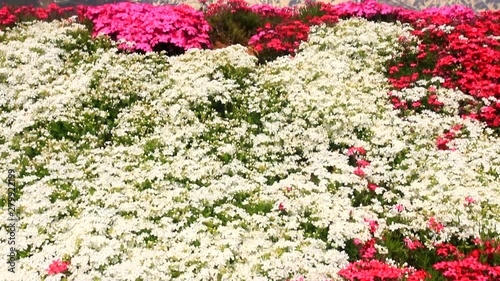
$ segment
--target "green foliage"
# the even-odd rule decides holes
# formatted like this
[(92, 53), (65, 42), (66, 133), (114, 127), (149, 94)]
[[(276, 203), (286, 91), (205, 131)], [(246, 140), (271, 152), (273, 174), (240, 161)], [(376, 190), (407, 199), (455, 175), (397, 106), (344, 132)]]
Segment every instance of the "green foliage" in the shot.
[(29, 244), (26, 250), (15, 250), (17, 251), (17, 255), (18, 259), (22, 259), (25, 258), (30, 257), (34, 254), (32, 253), (31, 253), (33, 246), (30, 244)]
[(146, 179), (143, 183), (137, 184), (136, 187), (139, 191), (142, 191), (153, 188), (152, 183), (149, 179)]
[(309, 238), (317, 239), (321, 240), (327, 244), (327, 248), (329, 249), (331, 248), (331, 244), (328, 240), (329, 227), (319, 227), (314, 224), (320, 219), (313, 216), (313, 210), (306, 209), (301, 216), (302, 221), (299, 225), (299, 230), (302, 230), (304, 233), (304, 237)]
[(307, 4), (299, 8), (299, 13), (297, 17), (300, 21), (305, 22), (309, 19), (316, 17), (320, 17), (326, 15), (326, 12), (321, 10), (321, 3), (305, 3)]
[(142, 229), (138, 231), (132, 231), (132, 233), (138, 236), (143, 236), (143, 240), (146, 245), (147, 248), (151, 248), (155, 245), (158, 240), (158, 237), (150, 233), (153, 231), (150, 229)]
[(51, 203), (55, 203), (58, 200), (69, 200), (74, 201), (78, 199), (80, 194), (80, 191), (72, 187), (73, 186), (69, 183), (63, 183), (57, 184), (56, 182), (56, 191), (55, 191), (49, 196), (50, 200)]
[(220, 11), (219, 13), (206, 17), (206, 18), (212, 28), (209, 34), (212, 44), (219, 42), (230, 45), (234, 44), (238, 44), (246, 46), (252, 35), (256, 33), (257, 28), (262, 26), (262, 20), (260, 16), (246, 9), (238, 9), (233, 12), (229, 9)]

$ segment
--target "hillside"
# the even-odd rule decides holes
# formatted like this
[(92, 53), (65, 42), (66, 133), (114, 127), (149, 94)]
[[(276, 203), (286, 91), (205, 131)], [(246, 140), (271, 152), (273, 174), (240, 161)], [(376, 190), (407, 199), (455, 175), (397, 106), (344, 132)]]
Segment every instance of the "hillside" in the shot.
[[(401, 6), (406, 8), (419, 10), (432, 7), (438, 7), (454, 5), (461, 5), (471, 7), (476, 11), (491, 10), (500, 10), (500, 0), (379, 0), (378, 2), (396, 6)], [(63, 6), (80, 5), (78, 4), (91, 5), (97, 5), (106, 3), (123, 2), (127, 0), (2, 0), (1, 3), (16, 5), (29, 5), (29, 4), (45, 6), (53, 2)], [(302, 4), (305, 0), (248, 0), (248, 4), (258, 4), (256, 3), (270, 4), (276, 6), (290, 6)], [(196, 7), (200, 6), (197, 0), (141, 0), (143, 2), (156, 3), (171, 4), (175, 5), (183, 3)], [(342, 0), (326, 0), (322, 2), (340, 3), (348, 1)], [(131, 2), (142, 2), (132, 0)], [(209, 4), (212, 1), (208, 0)]]

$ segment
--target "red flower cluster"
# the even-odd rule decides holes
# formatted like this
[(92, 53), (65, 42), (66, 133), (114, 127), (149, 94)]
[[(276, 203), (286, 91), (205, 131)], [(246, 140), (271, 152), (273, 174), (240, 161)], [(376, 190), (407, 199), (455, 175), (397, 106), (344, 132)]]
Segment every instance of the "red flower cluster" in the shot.
[[(456, 26), (452, 33), (447, 36), (447, 43), (440, 51), (440, 57), (436, 64), (434, 75), (445, 77), (445, 82), (443, 86), (453, 88), (457, 87), (464, 92), (477, 98), (477, 99), (494, 97), (499, 100), (500, 96), (500, 42), (493, 37), (500, 36), (500, 11), (482, 13), (477, 19), (468, 23), (463, 23)], [(492, 127), (500, 127), (500, 101), (497, 101), (485, 106), (480, 106), (479, 111), (466, 114), (465, 115), (485, 122)], [(454, 74), (450, 74), (452, 70)]]
[[(435, 95), (436, 88), (432, 85), (428, 90), (427, 95), (421, 99), (417, 101), (411, 101), (402, 99), (396, 96), (391, 92), (388, 93), (389, 97), (394, 109), (397, 109), (403, 112), (411, 111), (412, 112), (420, 112), (425, 109), (430, 110), (435, 112), (439, 112), (442, 108), (444, 104), (438, 100), (436, 93)], [(408, 87), (414, 82), (418, 79), (418, 73), (415, 73), (410, 76), (402, 76), (397, 79), (391, 78), (387, 78), (392, 84), (394, 88), (400, 89)], [(397, 72), (392, 66), (393, 73)]]
[(51, 3), (45, 8), (29, 6), (14, 7), (4, 6), (0, 9), (0, 27), (11, 26), (17, 22), (21, 21), (40, 20), (52, 20), (57, 19), (66, 18), (72, 15), (76, 14), (76, 10), (72, 7), (63, 8), (54, 3)]
[(154, 6), (150, 4), (140, 4), (125, 2), (114, 4), (109, 4), (93, 7), (87, 7), (83, 12), (85, 16), (94, 22), (94, 36), (103, 33), (117, 40), (123, 39), (129, 42), (134, 42), (135, 46), (129, 46), (124, 43), (118, 47), (130, 50), (152, 51), (154, 47), (161, 43), (170, 44), (185, 49), (210, 47), (209, 37), (208, 32), (210, 28), (207, 21), (203, 18), (203, 13), (196, 10), (186, 5), (172, 6), (168, 5), (160, 6)]
[(3, 6), (0, 10), (0, 25), (4, 26), (8, 26), (14, 24), (17, 20), (17, 18), (13, 13), (7, 6)]
[(483, 257), (488, 261), (492, 261), (500, 256), (500, 243), (497, 241), (481, 241), (481, 245), (484, 249), (475, 249), (467, 255), (463, 254), (455, 247), (449, 244), (440, 244), (436, 245), (438, 255), (446, 257), (454, 257), (454, 260), (440, 262), (433, 265), (434, 269), (441, 271), (444, 276), (453, 280), (462, 280), (466, 281), (471, 280), (498, 280), (500, 277), (500, 266), (489, 265), (480, 261)]
[(437, 137), (436, 144), (438, 149), (441, 150), (455, 150), (455, 148), (450, 148), (448, 145), (451, 140), (455, 139), (457, 133), (460, 132), (463, 127), (462, 125), (457, 125), (453, 127), (452, 128), (452, 129), (446, 132), (445, 132), (443, 136)]
[(436, 252), (438, 256), (446, 257), (453, 256), (461, 258), (463, 257), (463, 255), (454, 245), (445, 243), (439, 243), (434, 245), (436, 248)]
[(299, 46), (301, 41), (307, 41), (308, 38), (309, 26), (298, 20), (291, 21), (286, 21), (281, 23), (274, 27), (270, 24), (266, 24), (263, 28), (259, 28), (256, 35), (251, 38), (248, 44), (253, 47), (253, 49), (260, 53), (266, 51), (272, 53), (281, 55), (290, 54), (294, 55), (296, 50)]
[[(399, 13), (399, 17), (413, 24), (416, 29), (412, 34), (421, 38), (422, 43), (418, 45), (419, 52), (415, 55), (407, 51), (401, 59), (393, 62), (388, 66), (388, 79), (396, 89), (408, 88), (418, 79), (428, 79), (434, 76), (439, 76), (445, 79), (442, 86), (450, 88), (456, 88), (476, 98), (476, 102), (466, 103), (461, 107), (461, 116), (474, 118), (485, 122), (490, 126), (496, 128), (500, 127), (500, 71), (500, 43), (498, 39), (500, 35), (500, 11), (493, 11), (484, 12), (477, 17), (469, 10), (458, 6), (451, 9), (422, 11), (419, 20), (414, 13)], [(439, 109), (440, 104), (429, 95), (428, 99), (429, 105), (422, 102), (410, 104), (395, 97), (391, 96), (391, 101), (397, 108), (408, 109), (425, 108), (433, 110)], [(442, 24), (453, 25), (454, 29), (447, 33), (437, 26)], [(484, 105), (483, 98), (493, 98), (490, 103)], [(434, 101), (434, 108), (428, 108)]]

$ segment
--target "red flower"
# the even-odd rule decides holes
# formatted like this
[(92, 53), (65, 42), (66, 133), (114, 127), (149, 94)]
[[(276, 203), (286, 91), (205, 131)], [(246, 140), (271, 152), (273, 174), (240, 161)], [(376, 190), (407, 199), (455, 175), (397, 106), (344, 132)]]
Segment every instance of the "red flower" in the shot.
[(423, 281), (427, 279), (427, 278), (431, 278), (431, 275), (424, 270), (417, 270), (409, 275), (407, 281)]

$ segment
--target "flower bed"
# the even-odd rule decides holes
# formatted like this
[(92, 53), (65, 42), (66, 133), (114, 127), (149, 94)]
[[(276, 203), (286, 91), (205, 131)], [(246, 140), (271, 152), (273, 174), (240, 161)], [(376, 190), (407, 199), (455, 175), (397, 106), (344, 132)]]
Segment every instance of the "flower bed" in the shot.
[[(1, 250), (14, 256), (0, 267), (13, 280), (425, 280), (496, 280), (500, 274), (500, 167), (498, 77), (499, 11), (477, 14), (458, 6), (436, 10), (408, 11), (370, 1), (337, 5), (309, 4), (304, 8), (284, 11), (265, 6), (249, 8), (237, 0), (234, 9), (251, 21), (248, 26), (234, 20), (232, 28), (246, 29), (248, 42), (210, 51), (214, 38), (207, 23), (219, 23), (216, 12), (232, 13), (220, 3), (205, 16), (185, 6), (157, 8), (136, 4), (107, 5), (90, 9), (80, 6), (72, 20), (20, 21), (13, 8), (2, 8), (0, 39), (0, 147), (3, 184), (0, 201), (1, 238), (14, 244), (2, 243)], [(179, 54), (157, 49), (162, 42), (184, 50)], [(198, 29), (178, 20), (181, 14), (197, 22)], [(141, 9), (150, 16), (129, 22)], [(159, 25), (148, 31), (143, 27), (146, 22)], [(268, 19), (255, 26), (255, 17)], [(248, 54), (248, 44), (259, 53)], [(35, 17), (46, 14), (37, 10)]]

